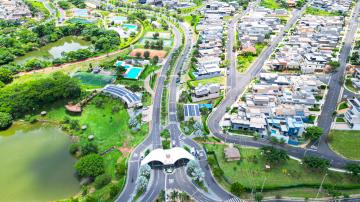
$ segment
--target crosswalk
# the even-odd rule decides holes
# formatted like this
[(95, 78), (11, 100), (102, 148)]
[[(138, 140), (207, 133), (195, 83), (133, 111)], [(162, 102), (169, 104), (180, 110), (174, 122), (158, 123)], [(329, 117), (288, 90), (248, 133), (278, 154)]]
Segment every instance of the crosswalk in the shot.
[(234, 198), (231, 198), (223, 202), (242, 202), (242, 200), (236, 197), (232, 197)]

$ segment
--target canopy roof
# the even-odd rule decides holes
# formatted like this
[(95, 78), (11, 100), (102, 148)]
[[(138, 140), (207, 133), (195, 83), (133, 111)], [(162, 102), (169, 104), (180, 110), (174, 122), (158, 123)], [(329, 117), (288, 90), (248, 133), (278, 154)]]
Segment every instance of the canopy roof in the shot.
[(176, 148), (166, 149), (168, 150), (160, 149), (156, 149), (152, 151), (141, 161), (141, 165), (144, 165), (154, 161), (158, 161), (165, 165), (171, 165), (176, 164), (174, 163), (180, 159), (182, 159), (195, 160), (194, 156), (184, 149), (180, 147), (174, 147)]

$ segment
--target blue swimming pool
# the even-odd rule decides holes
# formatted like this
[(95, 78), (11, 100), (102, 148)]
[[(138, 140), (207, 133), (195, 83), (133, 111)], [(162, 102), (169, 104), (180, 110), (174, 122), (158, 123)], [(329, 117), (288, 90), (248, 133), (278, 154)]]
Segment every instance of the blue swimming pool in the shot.
[(136, 67), (132, 67), (128, 69), (125, 74), (124, 78), (133, 79), (138, 79), (138, 78), (140, 75), (143, 69), (144, 68)]
[(116, 61), (115, 66), (118, 67), (123, 66), (121, 65), (125, 62), (121, 61)]
[(122, 27), (125, 28), (132, 30), (137, 29), (137, 25), (133, 24), (123, 24)]

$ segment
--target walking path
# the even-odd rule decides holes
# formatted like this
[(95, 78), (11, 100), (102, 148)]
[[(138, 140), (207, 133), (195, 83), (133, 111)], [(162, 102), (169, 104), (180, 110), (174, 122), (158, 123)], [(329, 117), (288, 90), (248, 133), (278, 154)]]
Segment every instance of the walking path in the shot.
[[(159, 69), (155, 71), (151, 74), (150, 74), (145, 78), (144, 83), (144, 87), (147, 92), (151, 94), (152, 97), (154, 97), (155, 93), (153, 89), (152, 89), (150, 84), (151, 76), (154, 75), (152, 76), (157, 76), (161, 71), (161, 69)], [(156, 86), (154, 86), (154, 90), (156, 87)], [(155, 84), (156, 85), (156, 81)]]

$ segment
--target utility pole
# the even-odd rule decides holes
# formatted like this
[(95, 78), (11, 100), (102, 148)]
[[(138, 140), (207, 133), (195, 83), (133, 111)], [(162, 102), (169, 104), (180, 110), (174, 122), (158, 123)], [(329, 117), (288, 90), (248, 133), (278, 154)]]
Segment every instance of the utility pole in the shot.
[(317, 193), (316, 198), (317, 199), (320, 192), (322, 188), (322, 186), (324, 182), (327, 175), (328, 175), (327, 172), (326, 172), (322, 180), (321, 184)]
[(267, 177), (265, 177), (263, 181), (263, 183), (261, 189), (261, 194), (263, 190), (263, 188), (267, 179)]

